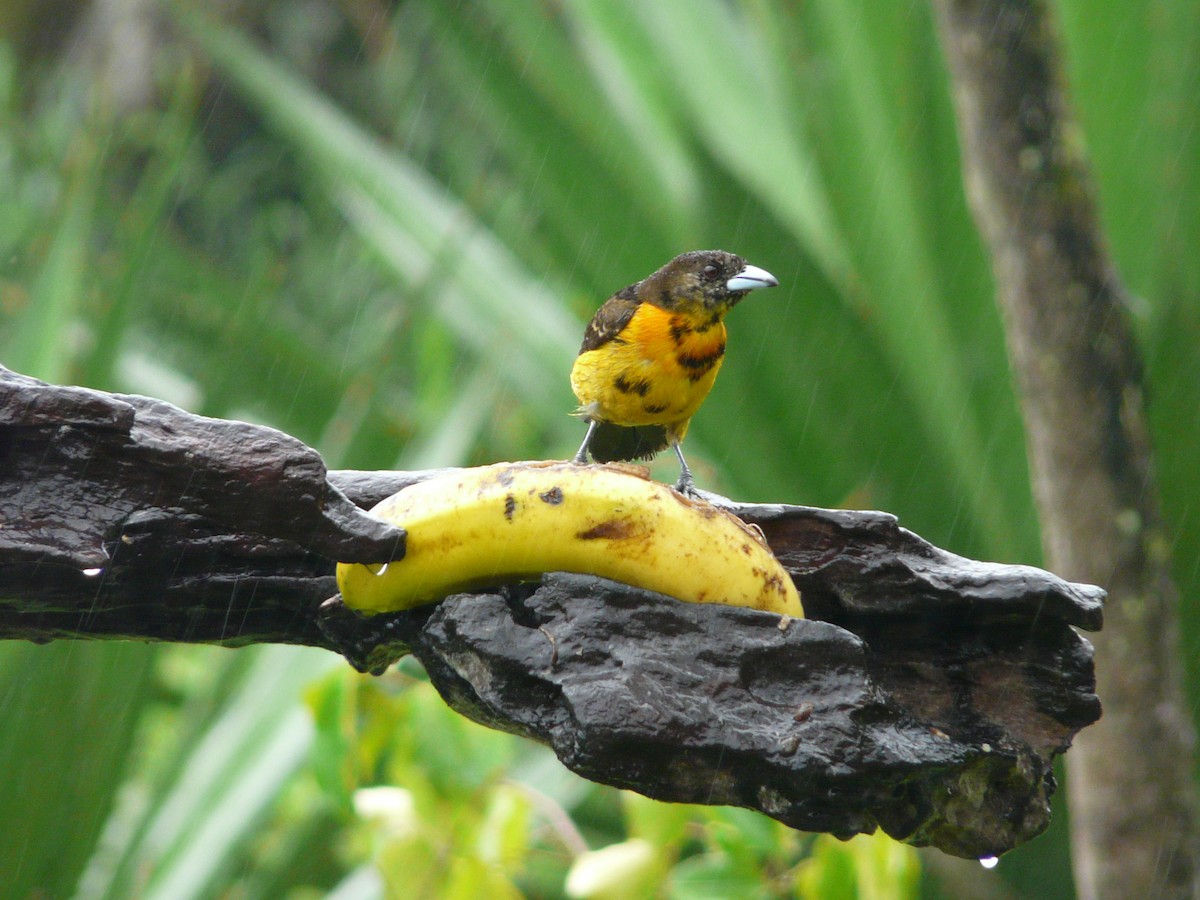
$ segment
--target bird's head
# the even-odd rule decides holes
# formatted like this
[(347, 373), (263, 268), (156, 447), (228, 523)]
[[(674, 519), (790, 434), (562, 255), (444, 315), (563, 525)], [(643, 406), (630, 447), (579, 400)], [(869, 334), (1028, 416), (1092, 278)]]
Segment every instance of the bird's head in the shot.
[(778, 286), (778, 280), (765, 270), (748, 264), (740, 256), (721, 250), (695, 251), (682, 254), (645, 279), (637, 287), (642, 299), (667, 310), (683, 312), (708, 312), (721, 316), (754, 289)]

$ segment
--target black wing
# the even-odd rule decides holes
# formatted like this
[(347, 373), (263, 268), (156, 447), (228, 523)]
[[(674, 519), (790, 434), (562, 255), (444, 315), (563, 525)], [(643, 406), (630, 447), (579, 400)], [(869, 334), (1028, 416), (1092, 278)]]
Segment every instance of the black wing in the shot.
[(615, 339), (628, 323), (635, 313), (640, 303), (636, 298), (636, 284), (622, 290), (605, 302), (597, 311), (586, 329), (580, 353), (593, 350)]

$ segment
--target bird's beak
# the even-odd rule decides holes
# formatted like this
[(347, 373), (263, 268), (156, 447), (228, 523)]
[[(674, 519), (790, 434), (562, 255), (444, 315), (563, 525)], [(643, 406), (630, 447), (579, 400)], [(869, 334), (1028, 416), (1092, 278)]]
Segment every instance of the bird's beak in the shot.
[(727, 290), (731, 292), (744, 292), (760, 288), (778, 286), (778, 280), (767, 271), (752, 265), (746, 265), (738, 274), (729, 279), (726, 283)]

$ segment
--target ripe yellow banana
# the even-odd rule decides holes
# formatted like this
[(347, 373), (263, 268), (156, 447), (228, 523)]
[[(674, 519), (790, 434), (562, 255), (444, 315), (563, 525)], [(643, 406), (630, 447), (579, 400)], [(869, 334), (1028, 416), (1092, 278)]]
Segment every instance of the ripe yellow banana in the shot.
[(346, 605), (365, 613), (396, 611), (432, 602), (459, 591), (555, 571), (594, 574), (691, 602), (711, 602), (755, 608), (798, 618), (803, 616), (799, 595), (791, 579), (758, 533), (732, 514), (702, 501), (692, 500), (648, 478), (643, 470), (627, 467), (537, 462), (507, 463), (458, 471), (410, 486), (379, 503), (370, 513), (407, 530), (406, 555), (389, 564), (338, 564), (337, 583)]

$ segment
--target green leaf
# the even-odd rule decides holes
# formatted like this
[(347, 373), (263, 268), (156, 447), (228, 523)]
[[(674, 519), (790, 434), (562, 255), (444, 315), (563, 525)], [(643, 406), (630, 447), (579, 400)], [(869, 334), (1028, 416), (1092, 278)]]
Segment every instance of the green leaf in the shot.
[(630, 791), (620, 793), (629, 836), (642, 838), (657, 847), (677, 852), (688, 837), (688, 830), (697, 817), (697, 807), (691, 805), (659, 802)]
[(825, 192), (825, 187), (800, 119), (784, 105), (791, 71), (771, 68), (772, 52), (763, 44), (764, 36), (731, 5), (712, 0), (663, 0), (663, 2), (628, 4), (656, 50), (664, 77), (671, 79), (700, 135), (714, 155), (793, 231), (831, 282), (845, 285), (850, 275), (850, 260)]
[(15, 370), (47, 381), (60, 383), (68, 379), (74, 356), (72, 345), (73, 327), (82, 304), (88, 275), (88, 246), (91, 239), (93, 211), (102, 156), (93, 145), (90, 134), (83, 132), (75, 143), (66, 190), (46, 255), (29, 298), (28, 307), (5, 343), (6, 364)]
[(47, 647), (9, 641), (0, 648), (0, 731), (0, 770), (5, 773), (6, 789), (0, 793), (0, 871), (4, 872), (5, 893), (15, 897), (70, 897), (98, 840), (135, 755), (132, 750), (142, 705), (152, 692), (151, 677), (159, 648), (131, 643), (59, 642)]
[(842, 842), (828, 835), (820, 835), (815, 840), (811, 856), (798, 867), (796, 875), (797, 894), (805, 900), (914, 900), (918, 897), (920, 874), (919, 858), (914, 848), (891, 839), (880, 831), (870, 835), (859, 835), (849, 841)]
[(251, 100), (257, 103), (276, 128), (305, 152), (347, 214), (410, 288), (427, 282), (436, 291), (437, 301), (428, 307), (476, 351), (495, 362), (494, 373), (548, 403), (562, 392), (547, 392), (542, 374), (545, 363), (556, 362), (566, 371), (581, 327), (554, 301), (547, 291), (473, 215), (409, 160), (383, 146), (334, 107), (236, 33), (188, 11), (180, 20)]

